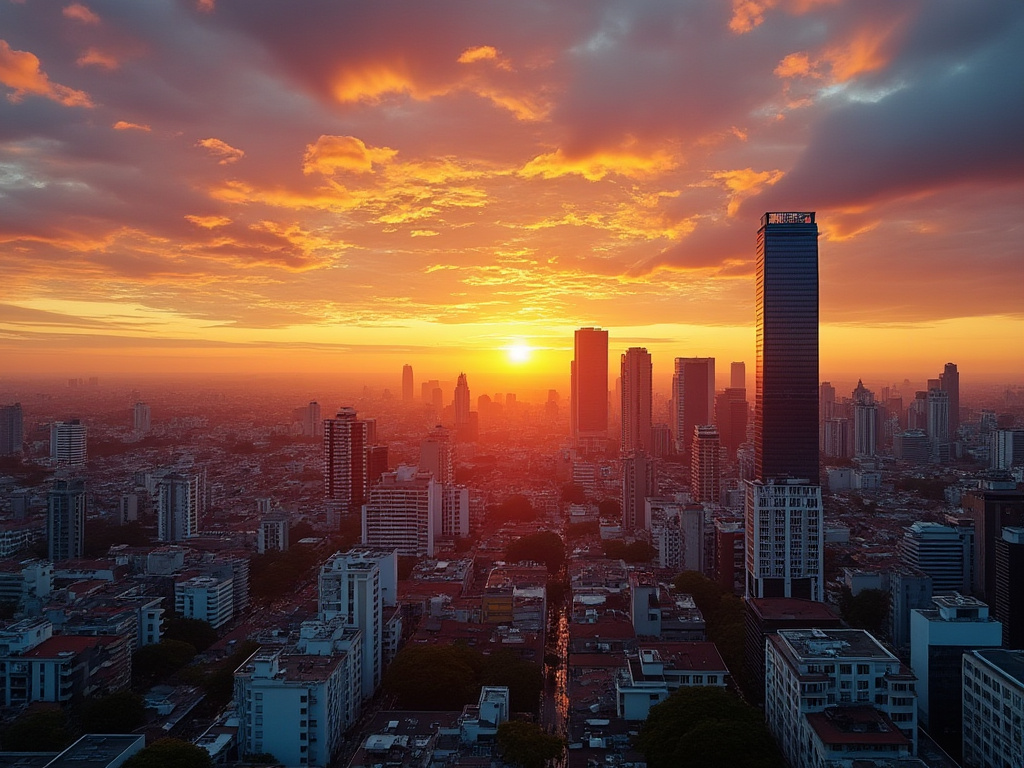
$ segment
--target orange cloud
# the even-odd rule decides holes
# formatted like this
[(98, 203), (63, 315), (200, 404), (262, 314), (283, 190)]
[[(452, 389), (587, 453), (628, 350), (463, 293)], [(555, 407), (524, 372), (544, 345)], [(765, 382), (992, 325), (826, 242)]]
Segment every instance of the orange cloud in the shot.
[(220, 216), (206, 216), (186, 215), (184, 218), (188, 221), (200, 227), (207, 229), (212, 229), (231, 224), (232, 220), (226, 217)]
[(375, 104), (382, 96), (391, 93), (408, 93), (419, 99), (429, 98), (429, 94), (418, 93), (414, 83), (405, 73), (384, 65), (376, 65), (357, 71), (346, 71), (335, 84), (333, 91), (335, 98), (342, 102), (350, 102), (367, 101)]
[(821, 58), (830, 65), (833, 82), (846, 82), (860, 74), (880, 69), (888, 63), (890, 57), (884, 50), (894, 31), (895, 24), (877, 29), (866, 28), (859, 30), (846, 44), (827, 49)]
[(774, 69), (774, 74), (781, 78), (803, 77), (808, 76), (817, 78), (821, 76), (816, 68), (816, 64), (811, 63), (809, 55), (804, 52), (797, 52), (788, 55), (782, 59), (778, 66)]
[(471, 63), (483, 60), (496, 60), (498, 57), (497, 49), (492, 46), (479, 46), (466, 49), (458, 58), (458, 63)]
[(84, 5), (80, 3), (72, 3), (64, 8), (62, 12), (66, 18), (73, 19), (88, 24), (98, 24), (100, 21), (100, 17)]
[(135, 130), (147, 132), (151, 132), (151, 127), (146, 124), (141, 124), (124, 121), (118, 121), (113, 124), (112, 128), (119, 131), (128, 130)]
[(215, 0), (197, 0), (196, 5), (197, 9), (201, 11), (201, 12), (210, 13), (215, 10)]
[(93, 103), (85, 92), (51, 82), (46, 74), (41, 71), (39, 58), (30, 52), (12, 50), (6, 40), (0, 39), (0, 82), (14, 91), (7, 96), (9, 101), (16, 104), (27, 94), (39, 95), (59, 103), (65, 106), (92, 107)]
[(660, 149), (648, 154), (643, 154), (626, 149), (615, 150), (600, 150), (590, 155), (576, 158), (566, 156), (561, 149), (535, 157), (518, 172), (525, 177), (541, 177), (547, 179), (573, 174), (578, 174), (591, 181), (599, 181), (611, 173), (631, 177), (655, 175), (675, 168), (678, 164), (672, 153)]
[(88, 66), (96, 66), (109, 71), (115, 70), (119, 67), (120, 63), (113, 55), (103, 52), (95, 48), (89, 48), (76, 60), (76, 64), (81, 67)]
[(370, 148), (361, 140), (352, 136), (321, 135), (314, 144), (307, 145), (302, 172), (308, 174), (316, 172), (329, 176), (340, 171), (350, 171), (360, 173), (373, 172), (373, 165), (387, 163), (397, 154), (397, 150), (386, 147)]
[(733, 14), (729, 23), (730, 30), (738, 34), (742, 34), (752, 30), (763, 22), (765, 11), (776, 5), (776, 0), (733, 0)]
[(208, 149), (213, 156), (220, 158), (217, 162), (222, 165), (230, 164), (236, 162), (244, 156), (244, 151), (234, 147), (219, 139), (213, 138), (208, 138), (197, 141), (196, 145)]
[(711, 178), (723, 184), (730, 193), (730, 198), (727, 209), (727, 213), (730, 217), (736, 214), (743, 200), (759, 193), (764, 187), (774, 185), (784, 176), (784, 172), (779, 170), (757, 172), (750, 168), (734, 170), (713, 172)]

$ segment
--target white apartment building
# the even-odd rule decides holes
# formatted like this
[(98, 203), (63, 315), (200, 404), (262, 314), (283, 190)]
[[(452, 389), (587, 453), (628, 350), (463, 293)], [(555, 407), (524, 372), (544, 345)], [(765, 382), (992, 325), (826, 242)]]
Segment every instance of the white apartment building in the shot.
[(963, 692), (963, 763), (966, 768), (1013, 768), (1024, 765), (1024, 652), (994, 648), (967, 652), (962, 656)]
[(261, 519), (258, 540), (258, 553), (263, 554), (269, 551), (287, 551), (289, 547), (289, 525), (287, 516), (280, 514), (272, 514)]
[(348, 690), (352, 673), (349, 654), (315, 655), (286, 654), (280, 650), (261, 649), (239, 667), (234, 674), (234, 696), (239, 718), (238, 741), (240, 754), (268, 753), (288, 768), (327, 766), (337, 754), (343, 742), (344, 711), (350, 698)]
[(441, 532), (442, 514), (442, 488), (430, 472), (419, 470), (415, 467), (402, 465), (394, 472), (384, 473), (377, 484), (370, 489), (369, 499), (362, 509), (362, 543), (371, 547), (397, 551), (400, 556), (433, 557), (435, 537)]
[(213, 576), (199, 576), (175, 583), (175, 612), (184, 617), (206, 621), (217, 629), (233, 619), (233, 579)]
[(157, 479), (155, 489), (157, 505), (158, 539), (167, 542), (177, 542), (198, 534), (200, 517), (204, 509), (205, 493), (205, 477), (201, 474), (185, 474), (171, 471), (164, 474)]
[(746, 596), (759, 598), (774, 597), (799, 598), (824, 601), (824, 533), (821, 488), (804, 480), (746, 481), (745, 525), (746, 561)]
[[(795, 768), (820, 768), (826, 764), (824, 755), (852, 757), (898, 757), (916, 753), (917, 737), (915, 677), (867, 631), (852, 629), (803, 629), (799, 630), (781, 630), (767, 638), (765, 654), (765, 715), (767, 724), (791, 766)], [(876, 718), (878, 739), (864, 741), (851, 738), (844, 742), (841, 728), (835, 733), (825, 731), (825, 721), (808, 715), (825, 712), (827, 720), (835, 721), (841, 710), (853, 707), (872, 707), (885, 717)], [(828, 747), (814, 747), (815, 740)]]
[(725, 687), (729, 671), (713, 643), (695, 642), (691, 643), (660, 643), (655, 646), (642, 647), (634, 654), (627, 654), (625, 667), (616, 675), (616, 716), (629, 721), (645, 721), (652, 707), (668, 698), (671, 693), (681, 687)]
[(76, 466), (85, 464), (87, 456), (87, 427), (76, 418), (67, 422), (56, 422), (51, 425), (50, 434), (50, 458), (60, 465)]
[(383, 617), (383, 597), (381, 587), (381, 569), (373, 559), (364, 559), (357, 554), (339, 553), (330, 558), (321, 569), (319, 580), (319, 619), (323, 621), (341, 618), (346, 625), (355, 627), (361, 630), (363, 638), (361, 667), (362, 673), (361, 689), (364, 700), (370, 698), (379, 687), (382, 675), (384, 638)]

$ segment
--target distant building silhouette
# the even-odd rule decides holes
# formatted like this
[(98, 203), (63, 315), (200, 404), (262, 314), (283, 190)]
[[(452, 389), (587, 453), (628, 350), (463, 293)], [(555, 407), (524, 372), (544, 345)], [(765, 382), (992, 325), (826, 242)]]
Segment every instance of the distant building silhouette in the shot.
[(404, 364), (402, 374), (402, 400), (406, 403), (411, 403), (414, 398), (414, 382), (413, 369), (411, 365)]
[(50, 562), (60, 562), (65, 560), (82, 558), (84, 551), (84, 531), (87, 508), (87, 502), (84, 481), (78, 479), (70, 480), (60, 479), (55, 481), (48, 493), (48, 512), (47, 521), (48, 555)]
[(636, 450), (640, 450), (653, 454), (652, 434), (652, 363), (650, 354), (643, 348), (634, 347), (627, 350), (621, 357), (621, 433), (620, 450), (625, 453)]
[(356, 409), (349, 407), (343, 407), (338, 410), (336, 417), (324, 420), (324, 459), (325, 497), (329, 507), (337, 515), (358, 513), (365, 499), (367, 475), (366, 466), (367, 424), (357, 418)]
[(943, 372), (939, 378), (941, 390), (947, 393), (948, 401), (948, 428), (950, 438), (955, 441), (960, 422), (959, 411), (960, 405), (959, 400), (959, 374), (956, 363), (946, 363)]
[(87, 428), (78, 418), (65, 422), (56, 422), (51, 425), (50, 436), (50, 456), (57, 464), (73, 466), (86, 464), (87, 454)]
[(715, 358), (676, 358), (672, 383), (672, 394), (675, 413), (676, 449), (679, 454), (689, 454), (695, 426), (714, 423), (715, 374)]
[(141, 402), (137, 402), (133, 407), (133, 430), (136, 436), (143, 436), (147, 434), (151, 431), (151, 410), (148, 404)]
[(585, 327), (574, 331), (574, 358), (571, 365), (571, 432), (575, 446), (581, 450), (604, 449), (608, 438), (608, 331), (593, 327)]
[(23, 414), (20, 402), (9, 405), (0, 406), (0, 455), (7, 455), (20, 454), (23, 449)]

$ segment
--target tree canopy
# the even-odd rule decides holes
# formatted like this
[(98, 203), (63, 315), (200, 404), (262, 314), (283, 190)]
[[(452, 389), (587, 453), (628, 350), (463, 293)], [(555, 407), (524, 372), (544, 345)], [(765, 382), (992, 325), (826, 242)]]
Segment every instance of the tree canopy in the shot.
[(189, 663), (196, 655), (196, 649), (192, 644), (177, 640), (164, 639), (160, 643), (142, 646), (132, 655), (132, 668), (133, 684), (138, 688), (147, 687), (169, 676)]
[(603, 547), (605, 556), (614, 559), (620, 559), (630, 563), (648, 563), (657, 556), (657, 550), (649, 543), (642, 541), (627, 543), (621, 540), (604, 540)]
[(561, 500), (566, 503), (573, 504), (584, 504), (587, 500), (587, 495), (585, 489), (580, 485), (573, 483), (566, 483), (561, 490)]
[(41, 711), (31, 711), (18, 717), (3, 731), (0, 743), (5, 751), (19, 752), (58, 751), (70, 746), (77, 737), (77, 733), (71, 725), (64, 710), (58, 709), (50, 709)]
[(513, 494), (496, 506), (489, 509), (488, 514), (489, 520), (500, 524), (506, 523), (531, 522), (537, 518), (537, 513), (529, 499), (521, 494)]
[(520, 721), (507, 721), (498, 726), (497, 741), (504, 761), (522, 768), (544, 768), (548, 761), (559, 758), (563, 755), (566, 746), (564, 740), (558, 736), (547, 734), (538, 724)]
[(639, 734), (638, 745), (646, 757), (650, 768), (758, 768), (784, 768), (785, 764), (757, 709), (744, 704), (738, 697), (725, 689), (712, 687), (684, 687), (676, 690), (669, 698), (652, 708)]
[(621, 502), (617, 499), (609, 497), (601, 500), (598, 505), (598, 510), (602, 519), (612, 519), (617, 520), (621, 518), (622, 512)]
[(157, 740), (134, 755), (123, 764), (123, 768), (213, 768), (214, 764), (208, 752), (204, 749), (186, 741), (172, 738), (163, 738)]
[(565, 548), (561, 538), (556, 533), (548, 531), (542, 531), (514, 540), (508, 547), (505, 554), (506, 561), (511, 562), (533, 561), (545, 564), (551, 573), (556, 573), (561, 567), (565, 559)]
[(853, 628), (866, 630), (877, 636), (884, 637), (887, 633), (890, 608), (890, 597), (886, 591), (874, 589), (863, 589), (855, 597), (847, 586), (843, 586), (840, 596), (839, 605), (842, 618)]
[(140, 695), (127, 691), (119, 691), (104, 697), (86, 700), (82, 705), (79, 715), (82, 728), (86, 733), (109, 734), (130, 733), (145, 723), (146, 718), (144, 701)]

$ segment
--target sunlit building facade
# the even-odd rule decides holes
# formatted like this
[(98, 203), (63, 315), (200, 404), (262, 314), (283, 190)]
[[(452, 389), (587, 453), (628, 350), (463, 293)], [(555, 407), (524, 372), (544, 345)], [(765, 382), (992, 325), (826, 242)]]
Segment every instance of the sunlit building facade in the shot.
[(627, 350), (621, 357), (621, 432), (620, 449), (624, 454), (639, 449), (653, 455), (654, 449), (652, 442), (652, 361), (647, 349), (634, 347)]

